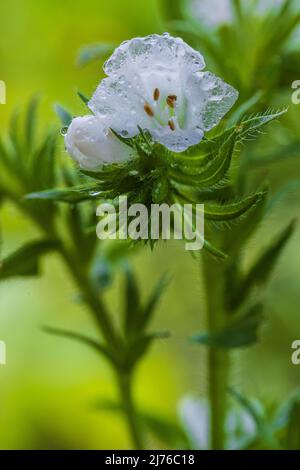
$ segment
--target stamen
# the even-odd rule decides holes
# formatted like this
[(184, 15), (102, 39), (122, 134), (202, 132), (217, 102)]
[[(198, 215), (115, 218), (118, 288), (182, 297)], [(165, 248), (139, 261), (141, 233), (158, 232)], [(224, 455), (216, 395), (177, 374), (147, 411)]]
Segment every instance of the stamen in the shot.
[(144, 110), (149, 117), (153, 117), (154, 116), (154, 112), (151, 107), (148, 103), (145, 103), (144, 108)]
[(168, 122), (168, 124), (171, 130), (174, 131), (175, 131), (176, 127), (175, 129), (175, 124), (173, 120), (171, 118)]
[(166, 101), (169, 107), (173, 109), (175, 108), (175, 105), (177, 100), (177, 96), (175, 95), (169, 95), (166, 99)]
[(160, 96), (160, 92), (158, 88), (155, 88), (153, 95), (153, 99), (156, 101), (158, 101)]

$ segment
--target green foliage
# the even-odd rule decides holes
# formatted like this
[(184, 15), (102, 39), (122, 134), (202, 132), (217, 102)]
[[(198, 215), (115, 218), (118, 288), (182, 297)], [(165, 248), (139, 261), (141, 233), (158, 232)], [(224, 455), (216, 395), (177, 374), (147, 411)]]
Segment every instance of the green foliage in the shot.
[(57, 248), (57, 241), (44, 239), (45, 240), (39, 240), (25, 244), (20, 248), (5, 258), (0, 261), (0, 281), (11, 277), (24, 276), (35, 276), (39, 274), (39, 268), (40, 260), (43, 256)]
[(230, 388), (229, 392), (236, 401), (252, 418), (256, 426), (256, 434), (254, 438), (247, 446), (248, 450), (256, 449), (287, 450), (299, 450), (300, 445), (299, 442), (299, 391), (282, 403), (269, 406), (262, 401), (249, 399), (233, 388)]
[[(231, 21), (210, 28), (193, 15), (190, 0), (176, 0), (174, 12), (168, 5), (166, 0), (160, 0), (168, 14), (169, 25), (170, 29), (179, 34), (204, 55), (215, 72), (239, 90), (242, 102), (246, 101), (261, 90), (266, 100), (271, 94), (285, 87), (289, 88), (291, 83), (298, 75), (299, 54), (295, 47), (291, 48), (289, 43), (294, 31), (300, 23), (300, 11), (295, 7), (296, 3), (292, 0), (285, 0), (280, 7), (275, 6), (264, 14), (258, 14), (255, 2), (247, 2), (233, 1), (232, 3), (235, 13)], [(293, 77), (289, 81), (288, 77)]]
[(122, 332), (122, 338), (119, 343), (116, 351), (112, 348), (110, 344), (104, 345), (98, 341), (81, 334), (49, 327), (44, 328), (45, 331), (52, 334), (76, 340), (90, 347), (110, 361), (115, 368), (127, 371), (131, 371), (139, 360), (143, 357), (154, 340), (167, 337), (169, 335), (165, 332), (148, 333), (147, 330), (149, 323), (153, 316), (159, 299), (167, 287), (165, 275), (152, 292), (148, 301), (143, 305), (141, 301), (140, 290), (138, 283), (130, 267), (126, 263), (125, 268), (124, 306)]
[(263, 320), (262, 309), (262, 304), (257, 304), (252, 307), (244, 314), (240, 315), (235, 318), (230, 320), (224, 329), (220, 331), (215, 331), (196, 335), (192, 338), (195, 342), (212, 347), (227, 349), (241, 348), (252, 345), (258, 341), (258, 330)]
[(253, 288), (257, 286), (261, 286), (265, 285), (273, 271), (279, 257), (293, 233), (296, 224), (293, 222), (285, 229), (284, 229), (278, 238), (266, 248), (250, 268), (247, 273), (243, 275), (237, 285), (232, 288), (229, 295), (229, 308), (234, 310), (238, 308), (240, 304), (246, 301)]
[(59, 118), (63, 126), (64, 126), (68, 127), (71, 123), (73, 118), (71, 114), (63, 107), (59, 104), (56, 104), (54, 107), (55, 111)]
[(300, 450), (300, 432), (299, 428), (300, 414), (300, 405), (299, 398), (294, 400), (291, 406), (290, 412), (289, 412), (287, 428), (284, 448), (288, 450)]
[[(8, 135), (0, 140), (0, 191), (4, 198), (8, 198), (25, 210), (26, 203), (21, 199), (25, 194), (35, 191), (40, 191), (58, 184), (58, 179), (56, 175), (54, 162), (56, 147), (56, 136), (57, 132), (53, 130), (48, 131), (41, 139), (37, 139), (36, 119), (38, 102), (37, 98), (33, 98), (29, 104), (25, 119), (24, 128), (21, 133), (19, 122), (19, 113), (15, 112), (11, 120), (10, 127)], [(55, 208), (52, 204), (46, 203), (41, 205), (38, 201), (33, 204), (26, 207), (26, 210), (41, 223), (47, 226), (51, 232), (55, 213)]]

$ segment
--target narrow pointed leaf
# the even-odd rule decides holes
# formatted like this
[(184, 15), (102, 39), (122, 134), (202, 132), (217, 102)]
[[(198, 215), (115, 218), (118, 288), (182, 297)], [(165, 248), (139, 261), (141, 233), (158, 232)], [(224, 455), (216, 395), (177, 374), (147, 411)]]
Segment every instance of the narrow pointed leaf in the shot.
[(295, 223), (294, 221), (288, 225), (288, 226), (281, 234), (260, 256), (249, 270), (237, 289), (232, 298), (230, 304), (233, 309), (237, 308), (247, 297), (253, 288), (254, 287), (263, 284), (267, 282), (283, 250), (293, 234), (295, 227)]
[(224, 349), (228, 349), (248, 347), (254, 344), (258, 341), (258, 331), (263, 319), (261, 304), (258, 304), (253, 307), (244, 315), (231, 321), (230, 324), (220, 331), (199, 334), (192, 338), (195, 342), (209, 346)]
[(258, 193), (244, 199), (242, 201), (230, 204), (218, 205), (205, 204), (204, 209), (206, 220), (223, 221), (236, 219), (245, 214), (249, 210), (255, 206), (261, 199), (263, 197), (263, 193)]
[(90, 347), (107, 358), (110, 361), (114, 362), (114, 359), (110, 352), (106, 347), (102, 345), (97, 341), (79, 333), (58, 329), (46, 326), (47, 327), (43, 327), (43, 331), (56, 336), (61, 337), (72, 339), (80, 342)]
[(73, 118), (70, 112), (65, 109), (65, 108), (58, 104), (57, 103), (54, 107), (56, 113), (60, 119), (61, 122), (63, 126), (68, 127), (71, 123)]
[(90, 186), (80, 186), (71, 188), (61, 189), (57, 189), (49, 190), (33, 193), (26, 195), (25, 200), (48, 200), (60, 202), (71, 203), (71, 204), (78, 203), (88, 200), (95, 199), (100, 199), (102, 192), (98, 188), (98, 186), (92, 185), (94, 186), (88, 185)]
[(144, 308), (141, 316), (141, 320), (139, 325), (142, 329), (146, 328), (154, 313), (158, 303), (161, 297), (165, 291), (170, 281), (170, 277), (168, 274), (164, 274), (159, 281), (150, 296)]
[(2, 260), (0, 262), (0, 280), (18, 276), (36, 276), (39, 272), (39, 261), (42, 256), (56, 249), (58, 245), (57, 241), (53, 240), (40, 240), (32, 242), (26, 244)]
[(137, 324), (140, 320), (141, 312), (140, 296), (139, 287), (137, 281), (131, 268), (127, 264), (125, 274), (126, 283), (125, 288), (125, 298), (124, 321), (124, 329), (129, 335), (136, 332)]

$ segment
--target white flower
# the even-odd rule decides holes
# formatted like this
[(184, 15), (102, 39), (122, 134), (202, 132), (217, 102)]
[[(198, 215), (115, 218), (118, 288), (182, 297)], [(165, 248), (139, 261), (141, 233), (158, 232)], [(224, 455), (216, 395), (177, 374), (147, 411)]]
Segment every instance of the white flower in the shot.
[(94, 171), (101, 169), (104, 164), (121, 162), (130, 158), (132, 154), (131, 149), (115, 137), (103, 119), (90, 115), (79, 117), (74, 119), (68, 129), (65, 139), (66, 148), (68, 152), (77, 163), (85, 170)]
[(209, 449), (209, 441), (210, 429), (209, 423), (210, 417), (209, 408), (206, 399), (199, 399), (187, 396), (183, 399), (179, 405), (179, 416), (185, 431), (194, 449), (207, 450)]
[(190, 14), (205, 25), (214, 27), (226, 23), (231, 23), (233, 16), (231, 4), (231, 0), (189, 0), (189, 5), (188, 9)]
[[(232, 4), (232, 0), (189, 0), (189, 4), (188, 9), (191, 15), (207, 26), (211, 26), (215, 27), (224, 24), (232, 22), (234, 15)], [(260, 15), (272, 10), (272, 9), (277, 8), (283, 4), (283, 0), (242, 0), (242, 7), (250, 8)]]
[(154, 140), (176, 152), (180, 152), (201, 141), (205, 132), (214, 127), (233, 105), (238, 95), (237, 91), (209, 72), (202, 71), (205, 66), (204, 60), (201, 54), (190, 47), (180, 38), (174, 38), (166, 33), (162, 35), (153, 35), (142, 38), (136, 38), (122, 44), (105, 64), (104, 70), (108, 77), (101, 82), (89, 103), (90, 109), (98, 116), (107, 121), (114, 130), (125, 137), (132, 137), (138, 134), (138, 127), (149, 130)]
[[(211, 415), (207, 399), (199, 399), (187, 396), (179, 403), (179, 416), (185, 431), (192, 445), (196, 449), (206, 450), (210, 449), (210, 423)], [(252, 417), (243, 409), (234, 407), (230, 409), (227, 415), (226, 422), (226, 449), (237, 450), (243, 448), (255, 438), (256, 432), (256, 426)], [(252, 404), (261, 413), (260, 404), (256, 401), (252, 400)]]

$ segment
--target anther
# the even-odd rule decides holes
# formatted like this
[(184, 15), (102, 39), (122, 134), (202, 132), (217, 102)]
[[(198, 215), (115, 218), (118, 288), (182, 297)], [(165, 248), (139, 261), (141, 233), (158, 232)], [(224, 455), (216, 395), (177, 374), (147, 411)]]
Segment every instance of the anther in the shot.
[(153, 117), (154, 116), (154, 112), (151, 107), (148, 103), (145, 103), (144, 108), (144, 110), (149, 117)]
[(177, 96), (175, 95), (169, 95), (166, 99), (166, 101), (169, 107), (173, 109), (175, 106), (177, 100)]
[(168, 122), (168, 124), (171, 130), (174, 131), (175, 131), (175, 125), (174, 121), (170, 119)]
[(153, 93), (153, 99), (156, 101), (158, 101), (160, 96), (160, 92), (158, 88), (155, 88), (154, 92)]

